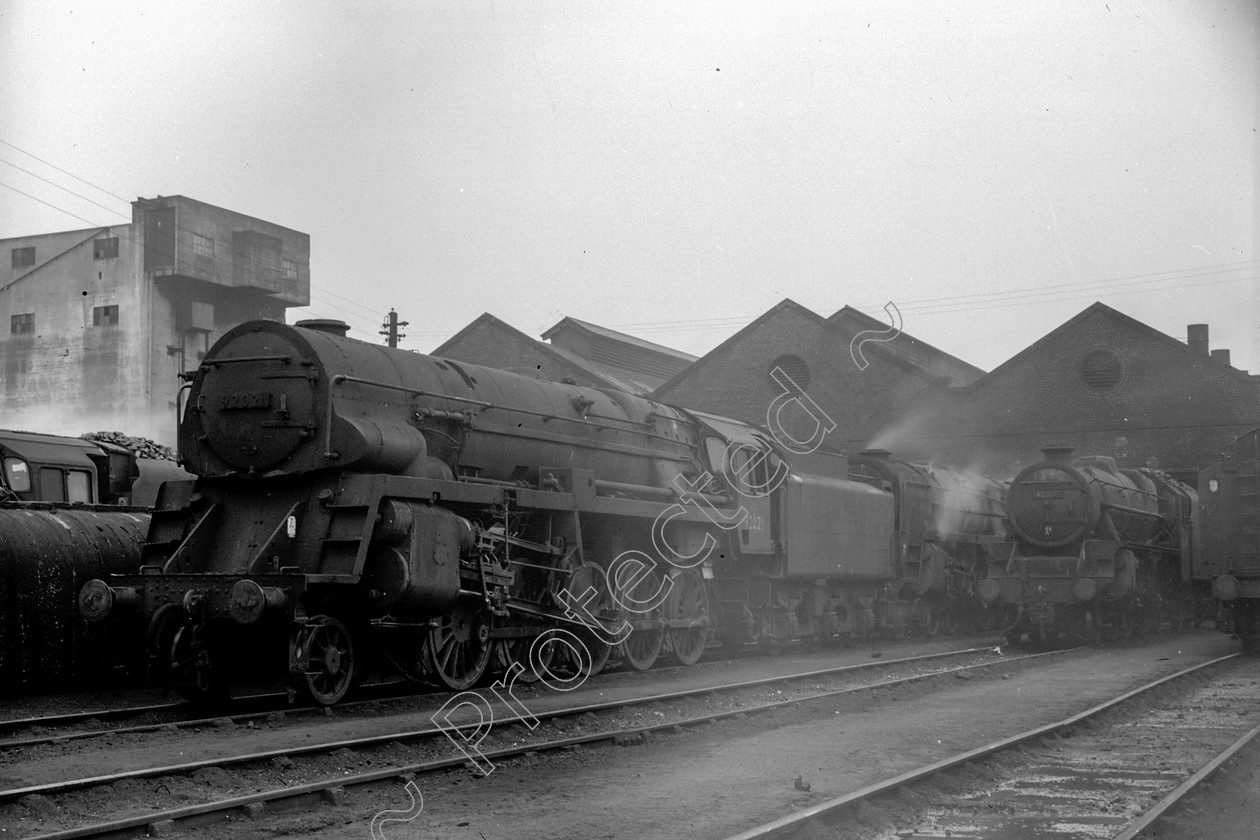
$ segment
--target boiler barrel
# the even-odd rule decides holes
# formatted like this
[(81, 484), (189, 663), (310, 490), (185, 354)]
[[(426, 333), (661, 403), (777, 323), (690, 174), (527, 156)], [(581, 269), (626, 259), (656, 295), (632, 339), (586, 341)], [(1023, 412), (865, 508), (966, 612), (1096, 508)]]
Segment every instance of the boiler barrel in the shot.
[(132, 636), (143, 631), (125, 622), (104, 632), (87, 633), (77, 605), (78, 590), (90, 579), (138, 571), (141, 546), (147, 532), (150, 515), (136, 512), (0, 507), (0, 692), (7, 694), (95, 687), (116, 680), (127, 668), (136, 666), (134, 651), (144, 648)]

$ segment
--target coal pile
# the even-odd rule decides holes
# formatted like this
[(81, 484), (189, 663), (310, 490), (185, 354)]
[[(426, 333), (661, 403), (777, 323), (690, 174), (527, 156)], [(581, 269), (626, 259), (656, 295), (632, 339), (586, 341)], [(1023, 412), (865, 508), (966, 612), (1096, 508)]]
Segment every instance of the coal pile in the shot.
[(104, 442), (124, 447), (133, 453), (136, 457), (149, 459), (174, 461), (177, 457), (175, 450), (146, 438), (128, 435), (120, 432), (101, 431), (81, 435), (81, 439), (96, 442)]

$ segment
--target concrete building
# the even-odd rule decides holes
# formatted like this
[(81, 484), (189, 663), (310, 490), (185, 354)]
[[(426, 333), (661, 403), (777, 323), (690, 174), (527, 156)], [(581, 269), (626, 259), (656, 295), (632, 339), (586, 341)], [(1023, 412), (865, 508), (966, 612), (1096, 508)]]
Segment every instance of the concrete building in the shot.
[(542, 334), (545, 341), (539, 341), (486, 312), (435, 349), (431, 355), (492, 367), (527, 372), (549, 380), (605, 389), (611, 388), (638, 395), (646, 395), (696, 360), (694, 356), (567, 316)]
[(133, 201), (131, 224), (33, 235), (0, 240), (0, 426), (66, 434), (110, 428), (171, 444), (175, 437), (180, 371), (195, 367), (216, 337), (241, 322), (263, 316), (283, 321), (285, 308), (309, 304), (309, 235), (179, 195)]

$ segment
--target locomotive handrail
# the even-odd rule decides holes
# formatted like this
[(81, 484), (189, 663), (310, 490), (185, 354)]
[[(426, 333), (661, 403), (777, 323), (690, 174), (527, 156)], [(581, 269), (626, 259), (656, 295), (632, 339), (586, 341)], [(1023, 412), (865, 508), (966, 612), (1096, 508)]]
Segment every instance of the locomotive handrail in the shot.
[(292, 356), (272, 355), (265, 356), (254, 356), (238, 357), (223, 359), (209, 359), (203, 360), (199, 366), (202, 369), (229, 364), (254, 362), (265, 361), (280, 361), (286, 364), (292, 364), (293, 360)]
[[(543, 418), (545, 420), (556, 420), (588, 426), (598, 429), (612, 430), (608, 425), (578, 418), (569, 418), (553, 413), (511, 406), (505, 406), (480, 400), (430, 392), (424, 390), (342, 374), (332, 376), (330, 382), (334, 385), (349, 382), (384, 388), (412, 395), (459, 402), (477, 406), (486, 409), (494, 409)], [(640, 434), (673, 443), (678, 443), (675, 439), (643, 430)], [(618, 418), (608, 418), (608, 420), (635, 425), (647, 426), (650, 424)]]
[(433, 393), (420, 389), (343, 374), (337, 374), (330, 378), (331, 384), (338, 385), (344, 382), (350, 382), (378, 387), (410, 394), (416, 396), (423, 396), (454, 401), (480, 406), (486, 408), (497, 408), (493, 403), (450, 395)]

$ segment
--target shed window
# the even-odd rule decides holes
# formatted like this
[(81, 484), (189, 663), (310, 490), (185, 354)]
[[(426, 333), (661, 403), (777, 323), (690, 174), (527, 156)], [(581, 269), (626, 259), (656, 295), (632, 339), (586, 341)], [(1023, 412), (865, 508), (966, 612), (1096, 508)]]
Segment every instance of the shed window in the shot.
[(282, 262), (282, 271), (284, 280), (294, 280), (298, 279), (298, 263), (292, 260), (284, 259)]
[(1080, 368), (1080, 375), (1082, 380), (1089, 389), (1097, 391), (1106, 391), (1116, 387), (1122, 379), (1124, 370), (1120, 358), (1108, 350), (1099, 350), (1087, 355), (1081, 363)]
[(779, 357), (773, 361), (767, 373), (772, 389), (776, 391), (782, 390), (782, 386), (776, 381), (772, 372), (777, 368), (790, 379), (801, 392), (808, 388), (810, 376), (808, 367), (804, 360), (795, 355), (787, 354)]
[(11, 315), (11, 335), (26, 335), (34, 333), (34, 313), (24, 313)]

